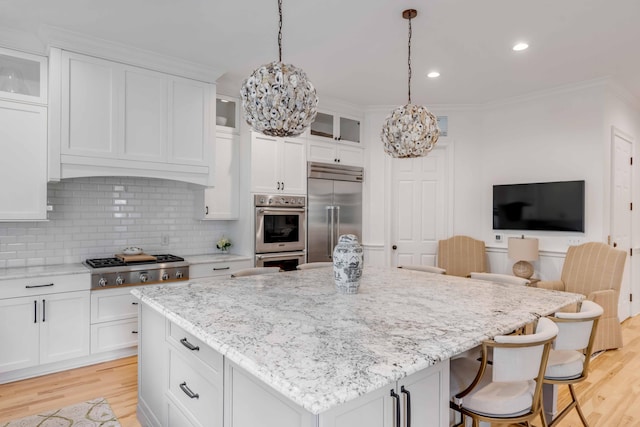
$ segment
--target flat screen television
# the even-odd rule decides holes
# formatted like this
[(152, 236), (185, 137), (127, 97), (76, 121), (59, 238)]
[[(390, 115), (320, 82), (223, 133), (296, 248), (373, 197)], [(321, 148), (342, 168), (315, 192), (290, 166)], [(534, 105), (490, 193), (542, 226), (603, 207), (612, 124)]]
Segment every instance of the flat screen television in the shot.
[(585, 181), (571, 181), (498, 185), (493, 185), (493, 230), (535, 230), (584, 232), (585, 202)]

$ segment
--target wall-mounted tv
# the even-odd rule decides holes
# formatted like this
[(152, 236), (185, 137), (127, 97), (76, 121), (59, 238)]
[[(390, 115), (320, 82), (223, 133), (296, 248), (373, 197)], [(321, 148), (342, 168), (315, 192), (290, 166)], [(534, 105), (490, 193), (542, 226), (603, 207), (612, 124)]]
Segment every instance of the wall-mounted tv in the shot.
[(572, 181), (497, 185), (493, 185), (493, 230), (535, 230), (584, 232), (585, 222), (585, 181)]

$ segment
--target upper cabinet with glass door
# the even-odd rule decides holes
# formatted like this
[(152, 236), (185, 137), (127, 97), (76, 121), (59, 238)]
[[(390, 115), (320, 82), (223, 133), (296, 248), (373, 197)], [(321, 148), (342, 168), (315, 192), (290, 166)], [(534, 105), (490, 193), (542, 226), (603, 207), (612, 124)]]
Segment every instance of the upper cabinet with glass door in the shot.
[(221, 132), (238, 133), (240, 128), (239, 117), (239, 99), (222, 95), (217, 95), (216, 100), (216, 131)]
[(46, 75), (47, 59), (44, 57), (12, 50), (0, 48), (0, 98), (11, 100), (42, 104), (47, 104), (47, 80)]
[(360, 143), (361, 139), (360, 126), (360, 119), (355, 118), (330, 112), (318, 112), (315, 120), (310, 127), (310, 137), (315, 137), (331, 139), (336, 141), (347, 142)]

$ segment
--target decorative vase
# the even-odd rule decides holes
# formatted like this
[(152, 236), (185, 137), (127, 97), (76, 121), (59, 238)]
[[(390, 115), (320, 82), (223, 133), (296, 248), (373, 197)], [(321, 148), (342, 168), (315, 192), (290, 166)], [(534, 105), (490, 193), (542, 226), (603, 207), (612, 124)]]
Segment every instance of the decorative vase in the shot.
[(334, 279), (338, 293), (353, 294), (357, 293), (363, 268), (363, 247), (359, 244), (357, 236), (350, 234), (345, 235), (341, 235), (337, 244), (333, 251)]

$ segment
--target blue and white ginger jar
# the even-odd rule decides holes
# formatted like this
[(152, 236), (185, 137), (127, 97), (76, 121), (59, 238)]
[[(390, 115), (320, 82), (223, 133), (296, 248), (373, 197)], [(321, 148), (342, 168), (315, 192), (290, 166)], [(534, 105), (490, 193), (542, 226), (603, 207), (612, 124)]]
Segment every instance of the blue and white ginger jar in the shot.
[(357, 293), (360, 279), (362, 274), (363, 266), (363, 247), (359, 244), (357, 236), (351, 234), (341, 235), (337, 244), (333, 251), (334, 279), (338, 293), (353, 294)]

